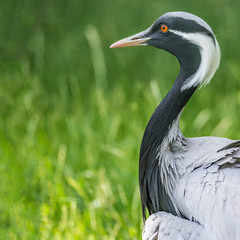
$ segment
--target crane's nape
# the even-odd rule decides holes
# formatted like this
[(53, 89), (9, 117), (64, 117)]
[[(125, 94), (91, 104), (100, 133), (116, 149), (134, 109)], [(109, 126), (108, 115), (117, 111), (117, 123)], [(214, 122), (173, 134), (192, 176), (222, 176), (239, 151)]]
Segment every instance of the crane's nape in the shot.
[(180, 70), (178, 76), (169, 92), (160, 103), (152, 115), (146, 127), (141, 144), (139, 163), (139, 179), (143, 218), (146, 219), (146, 208), (151, 216), (146, 222), (143, 234), (143, 239), (167, 239), (222, 240), (227, 239), (236, 240), (240, 238), (240, 142), (224, 138), (214, 137), (206, 137), (188, 138), (184, 137), (179, 127), (179, 121), (182, 111), (197, 88), (208, 84), (219, 66), (220, 60), (220, 49), (214, 33), (208, 24), (200, 18), (192, 14), (184, 12), (171, 12), (163, 15), (154, 22), (147, 30), (121, 40), (113, 44), (110, 48), (116, 48), (134, 46), (153, 46), (167, 51), (175, 56), (180, 64)]

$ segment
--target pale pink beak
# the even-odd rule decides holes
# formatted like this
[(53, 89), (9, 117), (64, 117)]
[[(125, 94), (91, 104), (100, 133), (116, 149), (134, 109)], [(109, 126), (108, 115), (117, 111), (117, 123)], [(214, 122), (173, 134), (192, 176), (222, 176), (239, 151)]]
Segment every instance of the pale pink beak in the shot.
[(112, 48), (118, 48), (134, 46), (140, 46), (147, 45), (146, 42), (146, 41), (150, 39), (150, 37), (144, 37), (146, 31), (142, 31), (144, 32), (141, 32), (132, 36), (125, 38), (114, 43), (109, 47)]

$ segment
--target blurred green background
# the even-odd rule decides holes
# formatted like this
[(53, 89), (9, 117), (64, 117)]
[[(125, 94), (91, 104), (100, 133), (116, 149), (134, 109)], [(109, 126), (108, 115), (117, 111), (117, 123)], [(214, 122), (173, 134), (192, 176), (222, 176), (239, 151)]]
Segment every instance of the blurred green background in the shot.
[(41, 0), (5, 1), (1, 0), (0, 5), (0, 188), (0, 239), (140, 239), (142, 228), (142, 221), (138, 183), (138, 156), (142, 135), (149, 118), (157, 105), (168, 91), (176, 78), (179, 68), (177, 60), (169, 54), (150, 47), (118, 49), (109, 49), (110, 43), (143, 30), (149, 26), (161, 15), (166, 12), (179, 10), (191, 12), (205, 19), (213, 29), (219, 42), (222, 53), (221, 65), (210, 85), (195, 94), (184, 111), (180, 125), (186, 137), (210, 135), (240, 138), (239, 126), (240, 86), (240, 4), (238, 0), (204, 0), (200, 1), (176, 0), (169, 1), (109, 0), (98, 1), (94, 0)]

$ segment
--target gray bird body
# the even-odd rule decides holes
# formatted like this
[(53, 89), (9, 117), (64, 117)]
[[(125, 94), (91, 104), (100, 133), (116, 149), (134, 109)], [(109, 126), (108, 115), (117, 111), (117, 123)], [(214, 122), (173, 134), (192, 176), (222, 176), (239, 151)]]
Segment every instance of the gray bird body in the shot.
[(183, 12), (171, 12), (163, 15), (148, 29), (140, 33), (116, 42), (112, 47), (120, 47), (142, 45), (150, 45), (167, 51), (176, 56), (180, 64), (180, 72), (172, 88), (155, 110), (148, 123), (143, 137), (140, 154), (139, 169), (139, 177), (143, 216), (145, 221), (147, 209), (151, 216), (147, 219), (143, 233), (143, 240), (152, 239), (171, 240), (180, 239), (189, 240), (193, 239), (224, 240), (240, 240), (240, 142), (224, 138), (212, 137), (185, 138), (179, 128), (179, 121), (182, 111), (197, 87), (208, 84), (218, 67), (220, 60), (220, 48), (212, 30), (206, 22), (197, 16)]
[[(156, 220), (155, 226), (148, 218), (145, 224), (145, 229), (143, 233), (143, 239), (149, 239), (155, 234), (159, 240), (167, 239), (171, 240), (176, 239), (177, 234), (179, 234), (179, 239), (203, 239), (217, 240), (224, 239), (240, 239), (240, 161), (240, 155), (239, 142), (224, 138), (211, 137), (185, 138), (181, 135), (179, 128), (178, 133), (175, 139), (161, 156), (164, 160), (160, 167), (166, 193), (173, 202), (176, 212), (180, 213), (177, 217), (165, 212), (159, 212), (150, 216), (150, 219), (155, 218)], [(182, 214), (186, 219), (181, 219)], [(150, 234), (154, 228), (154, 233)]]

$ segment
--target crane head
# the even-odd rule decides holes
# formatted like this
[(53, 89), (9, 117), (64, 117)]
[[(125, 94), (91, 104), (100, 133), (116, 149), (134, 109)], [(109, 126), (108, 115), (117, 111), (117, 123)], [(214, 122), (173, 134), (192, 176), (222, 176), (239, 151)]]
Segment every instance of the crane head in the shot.
[[(213, 76), (219, 65), (220, 61), (220, 48), (213, 32), (210, 26), (201, 18), (192, 14), (185, 12), (169, 12), (160, 17), (147, 29), (139, 33), (116, 42), (109, 47), (112, 48), (117, 48), (133, 46), (143, 46), (148, 45), (165, 50), (176, 56), (179, 61), (181, 66), (185, 67), (184, 71), (189, 71), (191, 77), (183, 86), (182, 90), (192, 87), (196, 87), (201, 84), (206, 85)], [(193, 74), (198, 75), (192, 82)]]

